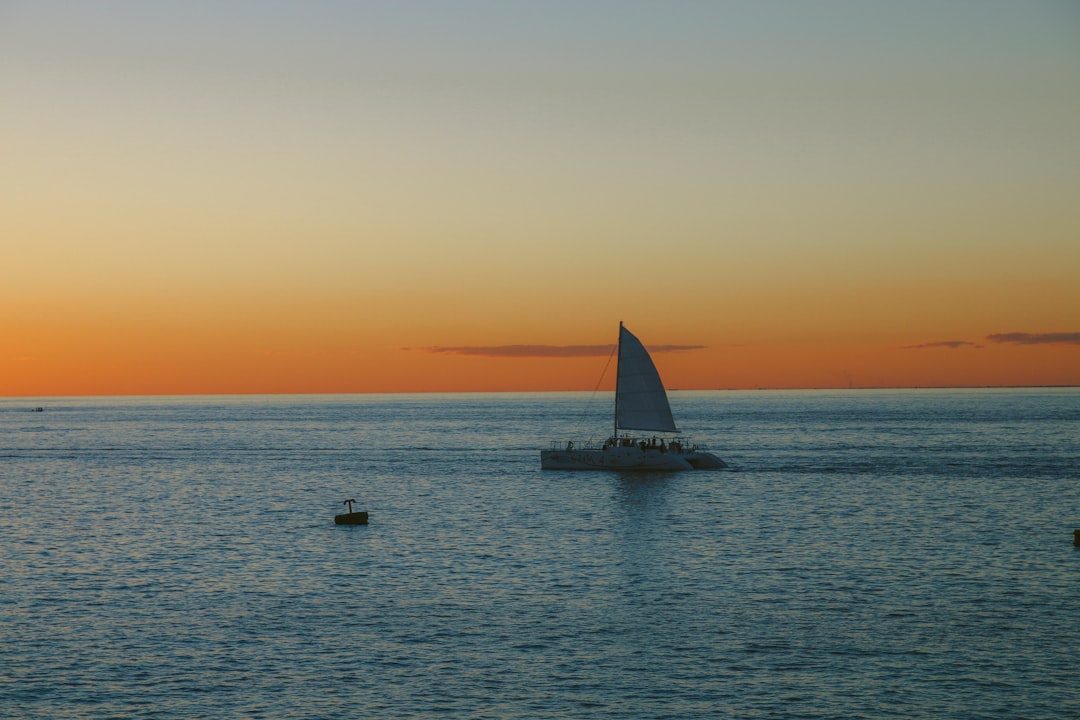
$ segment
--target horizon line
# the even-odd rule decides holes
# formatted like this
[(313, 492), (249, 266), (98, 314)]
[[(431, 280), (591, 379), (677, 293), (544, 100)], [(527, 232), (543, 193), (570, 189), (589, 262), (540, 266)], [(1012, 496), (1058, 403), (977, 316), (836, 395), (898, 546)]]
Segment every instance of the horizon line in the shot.
[[(100, 398), (199, 397), (317, 396), (350, 395), (440, 395), (463, 394), (544, 394), (567, 393), (614, 393), (614, 390), (563, 389), (559, 390), (441, 390), (389, 391), (331, 391), (259, 392), (111, 393), (104, 394), (96, 393), (44, 395), (0, 395), (0, 401), (39, 398)], [(1056, 389), (1079, 389), (1080, 384), (1043, 384), (1013, 385), (907, 385), (901, 386), (877, 385), (843, 386), (835, 385), (778, 387), (667, 388), (668, 393), (691, 392), (790, 392), (840, 390), (862, 391), (867, 390), (965, 390)]]

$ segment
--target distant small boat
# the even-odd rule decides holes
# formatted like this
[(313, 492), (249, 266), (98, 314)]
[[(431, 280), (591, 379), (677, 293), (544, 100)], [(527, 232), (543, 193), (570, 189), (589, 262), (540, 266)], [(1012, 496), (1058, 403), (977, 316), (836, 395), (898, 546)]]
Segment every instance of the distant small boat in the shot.
[(541, 451), (541, 468), (547, 470), (662, 470), (666, 471), (715, 469), (728, 467), (725, 462), (700, 446), (687, 444), (677, 437), (642, 436), (636, 433), (681, 433), (674, 421), (665, 389), (650, 355), (641, 342), (620, 323), (618, 349), (614, 428), (613, 434), (599, 447), (587, 443), (553, 443), (551, 449)]

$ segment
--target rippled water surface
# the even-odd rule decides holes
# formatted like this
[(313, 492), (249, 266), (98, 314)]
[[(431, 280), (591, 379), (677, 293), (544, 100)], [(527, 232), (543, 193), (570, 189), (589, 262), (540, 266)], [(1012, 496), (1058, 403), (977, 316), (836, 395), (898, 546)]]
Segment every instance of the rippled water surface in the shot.
[[(414, 718), (689, 718), (1080, 717), (1080, 552), (1071, 542), (1080, 522), (1080, 391), (1074, 390), (672, 393), (673, 410), (680, 424), (733, 466), (730, 470), (666, 474), (540, 472), (538, 451), (553, 440), (607, 433), (611, 396), (583, 394), (148, 398), (0, 399), (0, 716), (27, 718)], [(371, 514), (366, 528), (333, 525), (346, 497)]]

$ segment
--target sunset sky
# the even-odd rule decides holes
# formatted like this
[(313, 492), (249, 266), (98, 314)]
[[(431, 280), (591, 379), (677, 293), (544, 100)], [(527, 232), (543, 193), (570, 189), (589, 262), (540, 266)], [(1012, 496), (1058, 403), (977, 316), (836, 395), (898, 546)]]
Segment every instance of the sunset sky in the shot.
[(1068, 1), (511, 2), (186, 2), (0, 0), (0, 395), (567, 390), (594, 388), (622, 320), (647, 345), (671, 388), (1080, 385), (1080, 3)]

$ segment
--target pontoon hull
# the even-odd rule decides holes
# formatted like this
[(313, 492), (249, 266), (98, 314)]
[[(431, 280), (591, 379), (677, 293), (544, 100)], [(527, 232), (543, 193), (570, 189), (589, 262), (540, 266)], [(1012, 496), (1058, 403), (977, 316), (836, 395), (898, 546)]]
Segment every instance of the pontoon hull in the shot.
[(644, 449), (633, 447), (610, 447), (602, 449), (541, 450), (541, 468), (545, 470), (617, 470), (676, 471), (726, 468), (726, 464), (718, 457), (703, 451), (680, 452), (653, 448)]

